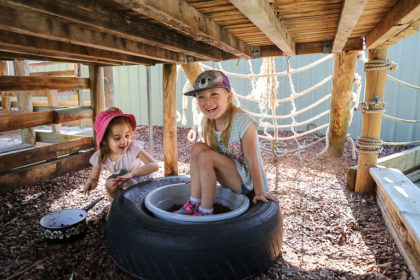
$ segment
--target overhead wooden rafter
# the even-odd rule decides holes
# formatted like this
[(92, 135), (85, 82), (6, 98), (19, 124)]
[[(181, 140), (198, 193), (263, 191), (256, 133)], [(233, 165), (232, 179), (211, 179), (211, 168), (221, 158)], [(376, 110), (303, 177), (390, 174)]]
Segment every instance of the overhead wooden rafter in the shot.
[(366, 48), (371, 49), (375, 48), (379, 46), (393, 37), (403, 30), (410, 26), (414, 22), (420, 19), (420, 1), (416, 0), (402, 0), (397, 3), (397, 5), (393, 8), (385, 15), (383, 20), (372, 30), (367, 34), (366, 39)]
[(241, 0), (229, 0), (237, 8), (255, 24), (275, 45), (281, 49), (284, 54), (291, 56), (296, 55), (295, 44), (294, 40), (290, 35), (287, 29), (282, 22), (278, 17), (268, 2), (264, 0), (249, 0), (245, 1)]
[(211, 19), (203, 14), (183, 0), (173, 0), (169, 1), (161, 0), (114, 0), (114, 2), (154, 19), (188, 36), (216, 47), (224, 51), (232, 54), (240, 58), (248, 59), (252, 57), (251, 48), (247, 45)]
[(25, 7), (74, 22), (88, 25), (102, 31), (111, 33), (121, 37), (169, 50), (186, 54), (204, 60), (222, 60), (230, 58), (230, 55), (210, 45), (196, 41), (191, 38), (181, 34), (174, 32), (165, 27), (140, 18), (129, 15), (110, 8), (99, 2), (94, 1), (72, 0), (52, 1), (43, 0), (39, 1), (25, 0), (12, 0), (8, 2), (18, 6)]
[(341, 52), (349, 38), (352, 31), (360, 17), (368, 1), (369, 0), (345, 0), (343, 6), (341, 15), (336, 34), (334, 40), (332, 50), (333, 53)]
[(114, 35), (103, 31), (99, 31), (86, 25), (67, 21), (61, 18), (49, 16), (43, 13), (37, 12), (26, 8), (18, 7), (2, 3), (0, 3), (0, 10), (3, 10), (0, 14), (0, 28), (7, 31), (12, 32), (39, 37), (46, 39), (72, 43), (100, 49), (158, 60), (171, 63), (180, 63), (184, 62), (184, 57), (182, 54), (167, 50), (154, 46), (141, 43)]

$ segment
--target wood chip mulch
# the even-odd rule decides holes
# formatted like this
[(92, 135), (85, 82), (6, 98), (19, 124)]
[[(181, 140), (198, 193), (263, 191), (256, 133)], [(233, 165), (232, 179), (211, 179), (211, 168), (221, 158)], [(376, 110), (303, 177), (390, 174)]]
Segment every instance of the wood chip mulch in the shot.
[[(322, 141), (297, 155), (291, 154), (276, 158), (269, 152), (263, 152), (265, 168), (273, 193), (278, 196), (284, 220), (284, 239), (281, 258), (257, 279), (413, 279), (390, 234), (387, 230), (373, 195), (362, 195), (345, 190), (346, 176), (348, 167), (358, 164), (351, 157), (351, 145), (346, 143), (344, 157), (337, 160), (330, 160), (326, 154), (319, 155), (326, 144)], [(65, 208), (82, 208), (101, 196), (106, 196), (103, 185), (108, 173), (103, 171), (101, 175), (100, 186), (87, 197), (80, 193), (89, 175), (89, 168), (47, 180), (38, 185), (22, 186), (0, 196), (0, 279), (129, 279), (113, 263), (108, 251), (105, 217), (110, 205), (107, 199), (102, 200), (87, 213), (88, 231), (84, 238), (70, 243), (62, 244), (47, 243), (43, 238), (39, 220), (43, 215)], [(187, 129), (178, 128), (179, 174), (189, 174), (189, 154), (192, 144), (186, 141)], [(162, 127), (154, 127), (154, 157), (159, 161), (160, 169), (155, 176), (163, 176), (163, 156)], [(148, 145), (148, 128), (141, 126), (135, 132), (135, 137)], [(386, 146), (380, 157), (411, 147), (396, 147)], [(291, 150), (293, 141), (289, 143)]]

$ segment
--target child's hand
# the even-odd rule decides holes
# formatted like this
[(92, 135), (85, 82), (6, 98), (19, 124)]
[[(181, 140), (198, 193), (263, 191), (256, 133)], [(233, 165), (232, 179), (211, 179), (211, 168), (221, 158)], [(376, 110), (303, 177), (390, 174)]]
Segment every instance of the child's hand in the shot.
[(129, 172), (121, 176), (118, 176), (114, 179), (120, 184), (125, 182), (133, 178), (133, 174), (132, 176), (131, 172)]
[(98, 182), (99, 181), (93, 178), (89, 178), (87, 183), (86, 184), (84, 188), (83, 193), (89, 195), (89, 193), (90, 191), (95, 189), (97, 186)]
[(268, 202), (268, 200), (271, 200), (277, 203), (279, 203), (279, 200), (273, 195), (268, 192), (262, 191), (264, 192), (258, 193), (256, 193), (253, 199), (253, 203), (256, 204), (258, 200), (265, 202)]

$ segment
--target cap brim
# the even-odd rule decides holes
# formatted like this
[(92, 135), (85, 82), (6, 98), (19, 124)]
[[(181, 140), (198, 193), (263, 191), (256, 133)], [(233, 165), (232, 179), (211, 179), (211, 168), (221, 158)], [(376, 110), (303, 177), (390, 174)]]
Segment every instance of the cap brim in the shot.
[(228, 91), (230, 90), (225, 86), (214, 86), (212, 87), (202, 88), (194, 90), (189, 91), (183, 94), (186, 96), (195, 96), (197, 92), (198, 92), (214, 88), (224, 88)]

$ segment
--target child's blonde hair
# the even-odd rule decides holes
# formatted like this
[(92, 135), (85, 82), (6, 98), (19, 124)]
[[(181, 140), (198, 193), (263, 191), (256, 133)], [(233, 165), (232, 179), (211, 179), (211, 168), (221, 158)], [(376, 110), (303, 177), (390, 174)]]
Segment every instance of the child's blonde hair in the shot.
[(112, 119), (110, 123), (109, 123), (107, 127), (104, 135), (100, 144), (100, 151), (99, 162), (105, 164), (105, 161), (106, 157), (109, 153), (110, 152), (108, 146), (102, 142), (106, 141), (113, 126), (116, 125), (126, 123), (130, 130), (131, 135), (133, 133), (133, 129), (130, 121), (127, 117), (121, 116)]
[[(226, 110), (226, 119), (224, 127), (221, 134), (221, 138), (222, 142), (226, 148), (228, 151), (229, 149), (229, 141), (232, 124), (232, 120), (233, 114), (237, 111), (238, 107), (237, 107), (231, 102), (230, 101)], [(216, 150), (218, 149), (218, 147), (215, 135), (215, 120), (210, 119), (206, 117), (205, 116), (204, 136), (205, 143), (211, 147), (211, 149)]]

